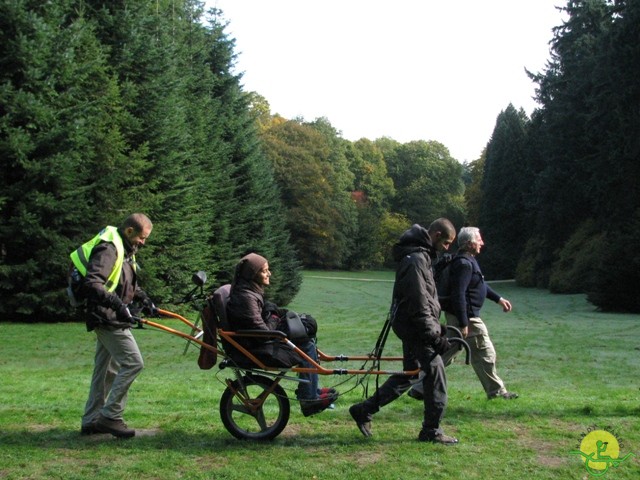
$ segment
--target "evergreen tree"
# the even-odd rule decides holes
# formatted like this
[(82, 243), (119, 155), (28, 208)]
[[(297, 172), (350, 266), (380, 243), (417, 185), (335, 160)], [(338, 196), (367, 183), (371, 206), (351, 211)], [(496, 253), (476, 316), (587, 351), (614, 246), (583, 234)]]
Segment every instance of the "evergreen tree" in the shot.
[(527, 160), (526, 139), (528, 124), (528, 118), (523, 110), (517, 111), (511, 104), (499, 114), (491, 139), (486, 148), (482, 181), (482, 202), (479, 212), (479, 225), (487, 245), (483, 254), (483, 272), (490, 278), (512, 278), (515, 273), (517, 262), (528, 238), (529, 232), (525, 210), (525, 196), (531, 185)]
[(640, 260), (639, 254), (631, 247), (633, 239), (628, 226), (636, 224), (640, 201), (640, 191), (636, 181), (639, 173), (640, 142), (637, 133), (640, 117), (637, 107), (640, 96), (639, 64), (640, 50), (637, 40), (640, 29), (639, 2), (591, 0), (568, 2), (565, 10), (569, 16), (565, 24), (557, 28), (552, 43), (552, 60), (544, 73), (531, 76), (538, 83), (537, 98), (542, 107), (532, 115), (529, 147), (531, 175), (534, 188), (525, 200), (538, 232), (529, 241), (518, 269), (518, 280), (523, 284), (550, 287), (553, 291), (570, 292), (588, 290), (588, 299), (601, 308), (638, 311), (636, 294), (631, 292), (640, 282), (635, 266)]
[(4, 319), (22, 315), (30, 321), (58, 319), (65, 306), (64, 281), (69, 264), (69, 252), (104, 226), (107, 218), (122, 217), (121, 209), (129, 209), (139, 194), (129, 180), (140, 177), (146, 168), (144, 149), (129, 149), (122, 133), (123, 126), (129, 121), (117, 82), (108, 66), (104, 49), (95, 37), (93, 24), (72, 7), (73, 2), (61, 1), (30, 5), (20, 2), (2, 2), (2, 29), (0, 71), (1, 80), (0, 160), (3, 169), (0, 236), (0, 297), (0, 313)]
[(132, 82), (132, 110), (144, 128), (132, 136), (132, 140), (147, 145), (153, 166), (147, 181), (152, 191), (146, 202), (156, 225), (150, 250), (155, 254), (147, 264), (147, 280), (157, 297), (167, 300), (175, 296), (175, 291), (184, 291), (193, 272), (204, 269), (216, 285), (230, 281), (235, 263), (248, 250), (261, 251), (272, 258), (286, 258), (280, 263), (285, 281), (281, 287), (275, 279), (271, 293), (282, 301), (288, 301), (297, 291), (300, 281), (297, 262), (286, 233), (276, 226), (283, 224), (278, 195), (264, 195), (274, 183), (268, 172), (269, 164), (261, 158), (253, 121), (249, 116), (247, 101), (240, 87), (240, 76), (233, 74), (234, 41), (227, 37), (219, 12), (214, 10), (208, 27), (203, 26), (200, 2), (160, 2), (151, 7), (140, 3), (137, 10), (131, 8), (113, 9), (108, 14), (101, 10), (105, 41), (117, 40), (112, 47), (112, 55), (124, 83)]
[(129, 144), (146, 148), (151, 167), (144, 177), (138, 180), (138, 186), (144, 188), (146, 194), (137, 201), (136, 209), (148, 214), (154, 223), (154, 232), (141, 257), (143, 280), (146, 288), (156, 301), (165, 301), (175, 296), (174, 291), (188, 289), (187, 280), (195, 270), (204, 269), (204, 253), (207, 249), (210, 228), (201, 222), (201, 214), (208, 211), (200, 196), (202, 177), (199, 173), (202, 162), (201, 146), (195, 141), (206, 137), (203, 131), (211, 101), (201, 88), (214, 82), (199, 51), (206, 47), (204, 27), (198, 23), (199, 10), (194, 10), (189, 2), (159, 2), (153, 5), (141, 2), (130, 5), (109, 4), (90, 2), (94, 8), (89, 11), (99, 26), (99, 38), (109, 49), (111, 63), (127, 96), (127, 107), (134, 120), (127, 132)]
[(12, 315), (28, 315), (31, 320), (67, 318), (64, 290), (70, 252), (107, 224), (118, 224), (133, 211), (146, 212), (155, 224), (154, 233), (140, 257), (145, 286), (158, 301), (169, 301), (190, 286), (187, 281), (195, 270), (204, 269), (214, 280), (214, 286), (229, 279), (233, 266), (248, 247), (266, 253), (272, 262), (278, 280), (271, 293), (283, 305), (295, 295), (300, 283), (299, 264), (285, 228), (284, 213), (269, 162), (261, 152), (253, 117), (249, 113), (248, 102), (233, 71), (233, 41), (227, 37), (217, 11), (208, 27), (202, 24), (202, 3), (197, 1), (159, 1), (152, 4), (70, 0), (31, 5), (20, 2), (2, 2), (2, 72), (0, 131), (3, 175), (0, 202), (0, 311), (3, 320)]
[[(209, 66), (216, 77), (216, 86), (219, 90), (216, 95), (217, 107), (215, 115), (221, 126), (223, 142), (217, 148), (224, 154), (218, 168), (228, 176), (225, 182), (220, 184), (210, 183), (209, 188), (220, 189), (215, 199), (215, 215), (210, 219), (214, 226), (216, 250), (214, 254), (221, 266), (217, 275), (219, 283), (230, 281), (235, 263), (245, 254), (252, 251), (267, 257), (273, 274), (272, 283), (266, 294), (278, 305), (287, 305), (298, 292), (301, 282), (300, 263), (287, 226), (286, 214), (272, 164), (266, 156), (258, 131), (255, 112), (252, 108), (255, 95), (243, 92), (240, 85), (240, 76), (231, 75), (234, 60), (233, 41), (228, 38), (219, 17), (214, 17), (210, 30)], [(218, 256), (222, 242), (228, 243), (231, 255)]]
[(535, 180), (535, 195), (530, 197), (532, 209), (536, 212), (535, 223), (540, 241), (536, 242), (537, 247), (545, 252), (531, 252), (535, 257), (548, 259), (538, 266), (538, 275), (546, 286), (555, 257), (547, 252), (557, 250), (585, 220), (591, 216), (597, 199), (592, 193), (593, 185), (589, 173), (589, 165), (593, 164), (598, 149), (594, 134), (589, 128), (594, 93), (601, 87), (594, 82), (593, 73), (601, 59), (599, 46), (612, 24), (611, 7), (603, 0), (583, 1), (569, 1), (564, 9), (570, 16), (563, 26), (556, 28), (552, 46), (552, 58), (544, 74), (531, 76), (538, 83), (537, 99), (542, 107), (534, 123), (539, 147), (536, 170), (538, 174)]
[(607, 25), (597, 49), (597, 62), (591, 74), (594, 87), (590, 93), (590, 112), (586, 121), (589, 137), (597, 152), (590, 160), (587, 166), (591, 196), (594, 200), (593, 205), (595, 215), (622, 227), (628, 224), (640, 205), (640, 188), (637, 181), (640, 176), (640, 113), (637, 107), (640, 102), (640, 29), (640, 4), (636, 1), (617, 1), (609, 8), (611, 25)]

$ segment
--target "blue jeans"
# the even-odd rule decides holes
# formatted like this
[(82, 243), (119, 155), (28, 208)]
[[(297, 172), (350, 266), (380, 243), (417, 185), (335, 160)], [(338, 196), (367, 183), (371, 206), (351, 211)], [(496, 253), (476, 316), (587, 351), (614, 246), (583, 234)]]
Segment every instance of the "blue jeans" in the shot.
[[(296, 391), (296, 395), (299, 400), (312, 400), (317, 398), (319, 386), (318, 374), (314, 373), (300, 373), (299, 378), (305, 381), (300, 383)], [(309, 340), (303, 343), (298, 341), (297, 346), (312, 359), (317, 362), (318, 356), (315, 342), (313, 340)], [(307, 368), (315, 368), (306, 360), (302, 362), (301, 366)]]

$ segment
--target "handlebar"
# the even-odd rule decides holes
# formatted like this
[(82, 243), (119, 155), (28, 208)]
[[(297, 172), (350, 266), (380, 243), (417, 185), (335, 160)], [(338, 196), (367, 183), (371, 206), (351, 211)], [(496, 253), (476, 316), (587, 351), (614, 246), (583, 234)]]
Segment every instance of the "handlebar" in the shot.
[(464, 349), (466, 354), (465, 362), (466, 366), (470, 364), (470, 358), (471, 354), (469, 345), (464, 339), (463, 335), (459, 329), (450, 325), (446, 325), (447, 333), (452, 335), (451, 336), (447, 335), (449, 342), (453, 344), (455, 343), (460, 345)]
[(470, 364), (470, 354), (471, 356), (470, 348), (468, 344), (464, 339), (460, 338), (450, 338), (449, 341), (452, 344), (460, 344), (461, 347), (464, 348), (466, 355), (465, 362), (466, 366)]

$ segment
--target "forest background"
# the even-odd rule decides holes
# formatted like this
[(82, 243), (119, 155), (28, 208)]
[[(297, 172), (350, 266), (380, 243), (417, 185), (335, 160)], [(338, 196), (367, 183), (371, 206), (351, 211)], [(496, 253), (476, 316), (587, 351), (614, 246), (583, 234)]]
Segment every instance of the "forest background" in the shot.
[(272, 114), (268, 103), (258, 92), (243, 91), (240, 74), (234, 73), (234, 39), (227, 34), (223, 11), (204, 11), (203, 3), (195, 0), (159, 0), (152, 2), (77, 0), (0, 0), (0, 321), (58, 321), (71, 319), (65, 292), (70, 253), (106, 225), (118, 225), (130, 212), (143, 211), (154, 221), (153, 235), (139, 256), (145, 288), (159, 304), (172, 301), (188, 287), (192, 272), (206, 270), (215, 286), (230, 281), (234, 263), (247, 251), (258, 251), (269, 259), (274, 273), (271, 299), (285, 306), (300, 289), (300, 268), (375, 269), (391, 267), (390, 247), (411, 223), (427, 224), (443, 215), (457, 226), (478, 225), (487, 244), (481, 262), (487, 279), (515, 278), (518, 284), (563, 293), (585, 293), (595, 308), (640, 313), (640, 2), (620, 0), (567, 1), (567, 21), (554, 30), (549, 61), (543, 72), (530, 72), (539, 106), (531, 116), (510, 104), (498, 115), (492, 136), (479, 159), (462, 165), (437, 141), (398, 142), (390, 138), (345, 140), (327, 119), (284, 118)]

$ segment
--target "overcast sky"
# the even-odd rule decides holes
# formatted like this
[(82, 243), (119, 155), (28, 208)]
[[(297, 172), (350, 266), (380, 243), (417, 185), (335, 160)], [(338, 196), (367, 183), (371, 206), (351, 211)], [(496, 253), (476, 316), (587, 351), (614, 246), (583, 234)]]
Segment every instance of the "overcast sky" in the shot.
[(561, 25), (563, 16), (555, 7), (566, 5), (566, 0), (207, 0), (207, 5), (220, 8), (229, 24), (227, 31), (236, 40), (237, 72), (243, 72), (244, 89), (265, 96), (272, 111), (288, 119), (300, 116), (308, 121), (324, 116), (347, 140), (374, 139), (385, 136), (404, 143), (414, 140), (436, 140), (445, 145), (453, 157), (462, 162), (477, 159), (490, 139), (497, 115), (511, 103), (531, 114), (536, 105), (533, 99), (535, 87), (524, 71), (541, 72), (550, 58), (549, 47), (553, 27)]

